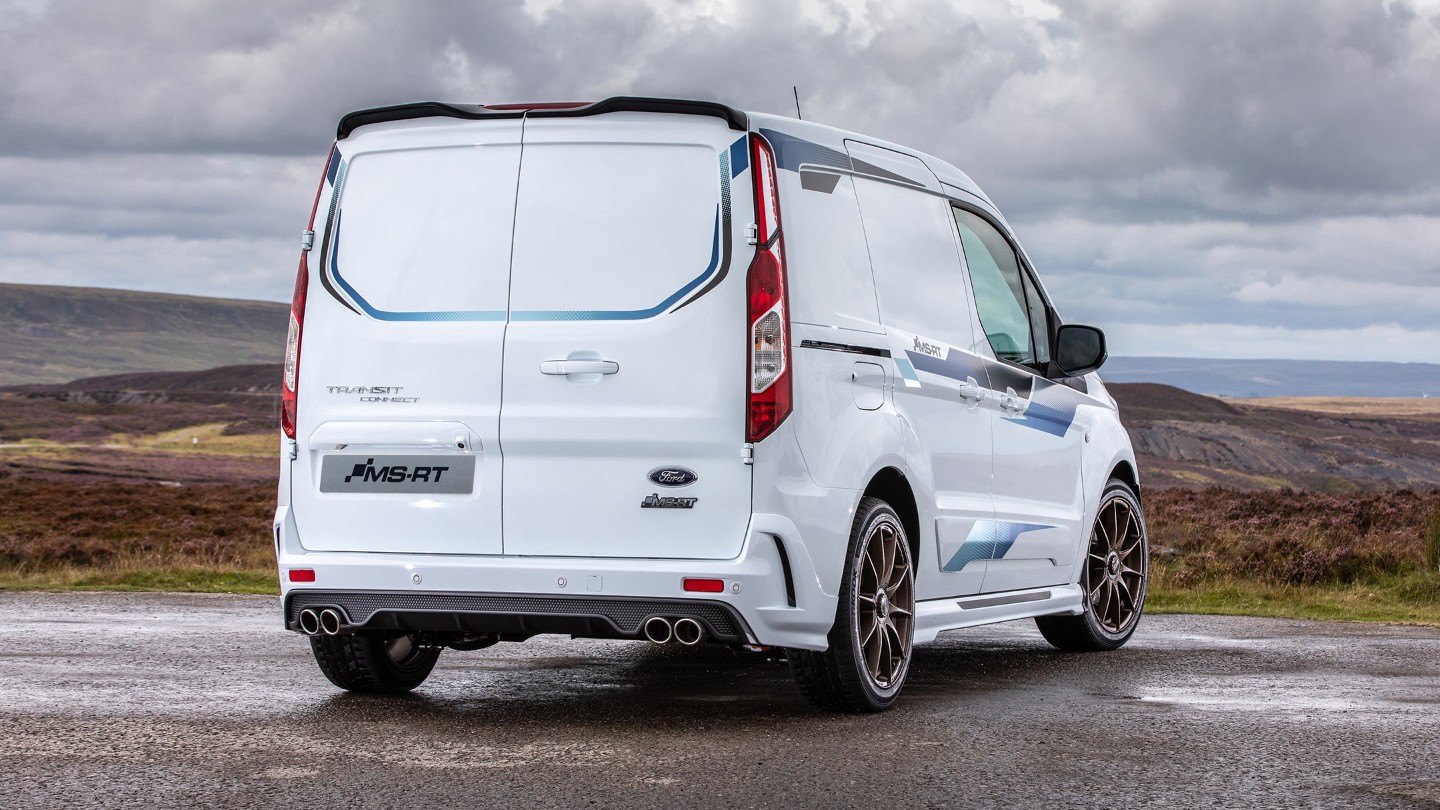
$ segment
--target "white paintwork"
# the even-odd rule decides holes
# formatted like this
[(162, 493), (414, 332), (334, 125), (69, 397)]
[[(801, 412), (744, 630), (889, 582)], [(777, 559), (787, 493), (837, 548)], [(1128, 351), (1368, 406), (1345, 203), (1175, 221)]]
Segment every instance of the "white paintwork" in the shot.
[[(817, 164), (834, 186), (828, 193), (805, 186), (796, 166), (783, 160), (778, 182), (789, 284), (794, 413), (747, 455), (743, 446), (747, 340), (745, 274), (751, 258), (752, 170), (721, 175), (739, 133), (712, 117), (615, 112), (591, 117), (472, 121), (432, 118), (362, 127), (337, 146), (347, 165), (336, 207), (343, 225), (338, 266), (374, 311), (493, 313), (466, 320), (390, 320), (352, 311), (322, 288), (321, 263), (335, 260), (333, 238), (313, 251), (301, 361), (297, 441), (283, 440), (276, 543), (284, 593), (300, 588), (567, 595), (597, 587), (604, 596), (683, 598), (682, 577), (721, 577), (727, 592), (704, 596), (736, 607), (754, 643), (824, 650), (833, 623), (854, 511), (870, 482), (887, 469), (900, 472), (913, 492), (917, 519), (917, 642), (947, 629), (1081, 609), (1077, 561), (1104, 484), (1121, 464), (1133, 475), (1135, 455), (1099, 377), (1087, 375), (1074, 421), (1062, 438), (1009, 421), (987, 371), (999, 366), (979, 325), (949, 201), (978, 206), (1014, 236), (974, 181), (942, 160), (855, 133), (768, 115), (750, 114), (750, 129), (779, 132), (917, 181), (911, 186)], [(326, 454), (476, 456), (476, 485), (469, 495), (319, 493), (319, 470)], [(711, 259), (717, 211), (728, 197), (730, 252), (725, 278), (693, 303), (637, 318), (552, 318), (534, 312), (646, 310), (695, 279)], [(983, 520), (1054, 525), (1019, 536), (1004, 559), (980, 558), (951, 573), (941, 570)], [(916, 345), (979, 369), (975, 383), (903, 367)], [(664, 465), (691, 468), (699, 481), (667, 492), (646, 479)], [(640, 509), (651, 493), (698, 498), (693, 509)], [(329, 392), (336, 387), (403, 387), (391, 402)], [(965, 610), (962, 603), (997, 592), (1050, 596)], [(297, 566), (316, 570), (315, 584), (291, 584), (282, 573)], [(315, 231), (326, 234), (333, 189), (326, 183)], [(788, 605), (777, 541), (789, 560), (795, 605)], [(862, 354), (802, 345), (860, 346)]]

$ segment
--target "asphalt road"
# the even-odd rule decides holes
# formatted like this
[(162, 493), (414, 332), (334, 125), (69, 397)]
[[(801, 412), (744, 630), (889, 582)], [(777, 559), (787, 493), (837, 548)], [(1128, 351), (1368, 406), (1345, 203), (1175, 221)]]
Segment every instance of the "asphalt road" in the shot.
[(753, 655), (545, 637), (470, 653), (446, 652), (427, 685), (405, 699), (348, 696), (333, 689), (314, 666), (304, 639), (280, 630), (276, 599), (230, 596), (0, 593), (6, 632), (0, 647), (0, 807), (565, 807), (1038, 807), (1440, 807), (1440, 629), (1191, 616), (1146, 617), (1132, 644), (1112, 654), (1062, 654), (1051, 650), (1027, 622), (959, 632), (918, 650), (909, 685), (897, 709), (879, 716), (837, 716), (812, 712), (799, 701), (784, 665)]

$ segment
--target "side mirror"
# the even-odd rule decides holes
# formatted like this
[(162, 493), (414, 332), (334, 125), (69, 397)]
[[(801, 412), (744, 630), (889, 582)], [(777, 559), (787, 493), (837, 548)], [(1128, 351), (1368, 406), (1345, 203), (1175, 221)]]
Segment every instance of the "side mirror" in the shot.
[(1051, 365), (1056, 377), (1074, 377), (1083, 375), (1096, 370), (1101, 367), (1107, 358), (1106, 344), (1103, 332), (1099, 328), (1075, 324), (1067, 324), (1059, 327), (1056, 334), (1054, 359)]

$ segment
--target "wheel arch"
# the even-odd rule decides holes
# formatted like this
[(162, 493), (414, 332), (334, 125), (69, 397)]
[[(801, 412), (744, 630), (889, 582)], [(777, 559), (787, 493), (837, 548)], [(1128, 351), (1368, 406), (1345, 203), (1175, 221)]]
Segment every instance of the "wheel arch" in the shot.
[(1119, 479), (1130, 487), (1138, 501), (1142, 499), (1141, 489), (1135, 467), (1127, 460), (1122, 459), (1112, 467), (1108, 478)]
[(896, 467), (886, 466), (874, 473), (862, 493), (861, 497), (874, 497), (884, 501), (892, 507), (900, 518), (903, 527), (906, 531), (913, 562), (920, 557), (920, 525), (918, 505), (913, 488), (905, 474)]

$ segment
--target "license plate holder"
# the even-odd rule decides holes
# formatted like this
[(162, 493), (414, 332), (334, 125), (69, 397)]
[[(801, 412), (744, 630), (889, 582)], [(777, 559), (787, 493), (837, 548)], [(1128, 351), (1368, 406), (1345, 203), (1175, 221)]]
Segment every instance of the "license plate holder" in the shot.
[(408, 494), (471, 494), (474, 487), (476, 457), (472, 455), (451, 455), (431, 454), (413, 455), (335, 454), (323, 458), (319, 490), (323, 493)]

